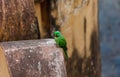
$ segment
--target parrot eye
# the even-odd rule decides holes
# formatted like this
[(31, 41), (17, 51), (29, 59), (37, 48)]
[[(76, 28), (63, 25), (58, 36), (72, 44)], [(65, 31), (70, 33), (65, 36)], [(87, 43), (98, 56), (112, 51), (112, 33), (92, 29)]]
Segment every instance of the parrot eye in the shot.
[(57, 33), (55, 36), (58, 37)]
[(55, 37), (59, 37), (59, 34), (55, 34)]

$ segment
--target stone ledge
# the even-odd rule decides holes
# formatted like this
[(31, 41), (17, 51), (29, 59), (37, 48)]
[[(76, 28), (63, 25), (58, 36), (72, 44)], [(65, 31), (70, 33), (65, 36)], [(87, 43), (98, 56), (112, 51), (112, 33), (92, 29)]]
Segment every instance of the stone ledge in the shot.
[[(53, 39), (44, 39), (40, 40), (32, 40), (18, 41), (6, 42), (2, 42), (0, 45), (1, 46), (0, 53), (1, 53), (0, 56), (0, 62), (4, 62), (2, 63), (0, 63), (0, 77), (66, 77), (66, 69), (64, 63), (64, 59), (63, 55), (62, 50), (61, 48), (57, 48)], [(5, 69), (6, 67), (6, 70), (4, 71), (1, 70)], [(5, 57), (4, 55), (5, 53)]]

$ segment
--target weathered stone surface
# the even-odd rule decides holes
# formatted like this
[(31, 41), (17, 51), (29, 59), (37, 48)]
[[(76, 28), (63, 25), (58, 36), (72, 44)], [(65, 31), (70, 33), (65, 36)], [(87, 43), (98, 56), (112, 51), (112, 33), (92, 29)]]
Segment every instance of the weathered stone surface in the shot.
[(35, 17), (35, 11), (34, 4), (34, 0), (0, 0), (0, 41), (16, 40), (18, 40), (33, 39), (38, 38), (38, 27), (37, 29), (38, 24), (34, 23), (36, 22)]
[[(57, 48), (55, 44), (54, 40), (50, 39), (47, 39), (43, 40), (34, 40), (20, 41), (6, 42), (0, 43), (1, 48), (0, 53), (1, 53), (0, 56), (4, 54), (6, 55), (4, 57), (6, 58), (7, 65), (2, 63), (5, 59), (0, 59), (0, 65), (6, 67), (9, 72), (9, 76), (6, 75), (7, 72), (3, 72), (0, 66), (0, 71), (3, 73), (0, 73), (0, 77), (66, 77), (66, 69), (64, 64), (64, 60), (62, 50), (61, 48)], [(0, 58), (4, 58), (2, 57), (0, 57)]]

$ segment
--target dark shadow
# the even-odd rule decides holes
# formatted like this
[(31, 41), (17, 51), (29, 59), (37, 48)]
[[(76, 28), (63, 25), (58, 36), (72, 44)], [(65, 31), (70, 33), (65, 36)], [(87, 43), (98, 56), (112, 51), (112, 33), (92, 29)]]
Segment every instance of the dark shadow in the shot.
[(87, 21), (85, 16), (84, 19), (84, 50), (85, 54), (84, 57), (86, 57), (86, 51), (87, 53), (86, 48), (86, 27)]
[[(93, 31), (91, 37), (91, 44), (90, 42), (91, 46), (90, 44), (91, 56), (91, 60), (93, 64), (91, 70), (92, 68), (93, 72), (94, 76), (92, 77), (100, 77), (101, 75), (101, 67), (100, 58), (100, 54), (99, 41), (97, 32), (94, 30)], [(96, 72), (95, 74), (94, 72), (95, 70)]]
[(75, 47), (74, 50), (72, 54), (72, 55), (67, 62), (66, 69), (67, 69), (67, 73), (68, 77), (84, 77), (84, 75), (82, 73), (82, 67), (83, 59), (78, 56), (78, 51)]
[(38, 39), (42, 38), (40, 36), (40, 32), (39, 28), (38, 19), (39, 18), (35, 17), (35, 21), (34, 22), (36, 26), (37, 24), (37, 27), (36, 32), (38, 36)]
[[(101, 71), (100, 66), (101, 66), (100, 62), (100, 58), (99, 43), (97, 33), (96, 31), (93, 31), (91, 36), (91, 40), (90, 47), (91, 55), (90, 57), (86, 57), (84, 54), (84, 57), (82, 58), (78, 55), (78, 51), (79, 52), (77, 48), (75, 46), (74, 49), (72, 55), (67, 62), (66, 66), (67, 72), (68, 77), (100, 77), (101, 73)], [(87, 51), (85, 48), (83, 52)], [(72, 45), (74, 46), (76, 45)], [(88, 53), (84, 53), (86, 54)]]
[[(50, 24), (51, 37), (52, 39), (54, 37), (53, 33), (55, 33), (53, 32), (57, 30), (60, 31), (60, 25), (56, 24), (57, 17), (52, 17), (54, 16), (50, 15), (50, 20), (51, 26)], [(50, 5), (50, 11), (52, 12), (58, 9), (57, 0), (51, 0), (51, 4), (53, 5)]]
[(40, 1), (41, 11), (41, 15), (42, 27), (45, 32), (45, 34), (44, 38), (50, 38), (51, 37), (51, 33), (50, 29), (51, 25), (50, 14), (50, 9), (51, 3), (50, 5), (50, 0), (42, 0), (44, 1)]

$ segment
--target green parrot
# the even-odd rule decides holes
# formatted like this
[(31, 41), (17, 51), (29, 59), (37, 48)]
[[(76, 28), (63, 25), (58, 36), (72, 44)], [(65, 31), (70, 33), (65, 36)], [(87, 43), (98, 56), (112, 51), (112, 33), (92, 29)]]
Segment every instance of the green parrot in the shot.
[(67, 43), (64, 37), (65, 36), (61, 36), (63, 35), (59, 32), (61, 31), (55, 31), (54, 33), (54, 37), (56, 44), (62, 48), (63, 48), (64, 52), (65, 55), (68, 60), (67, 47)]

